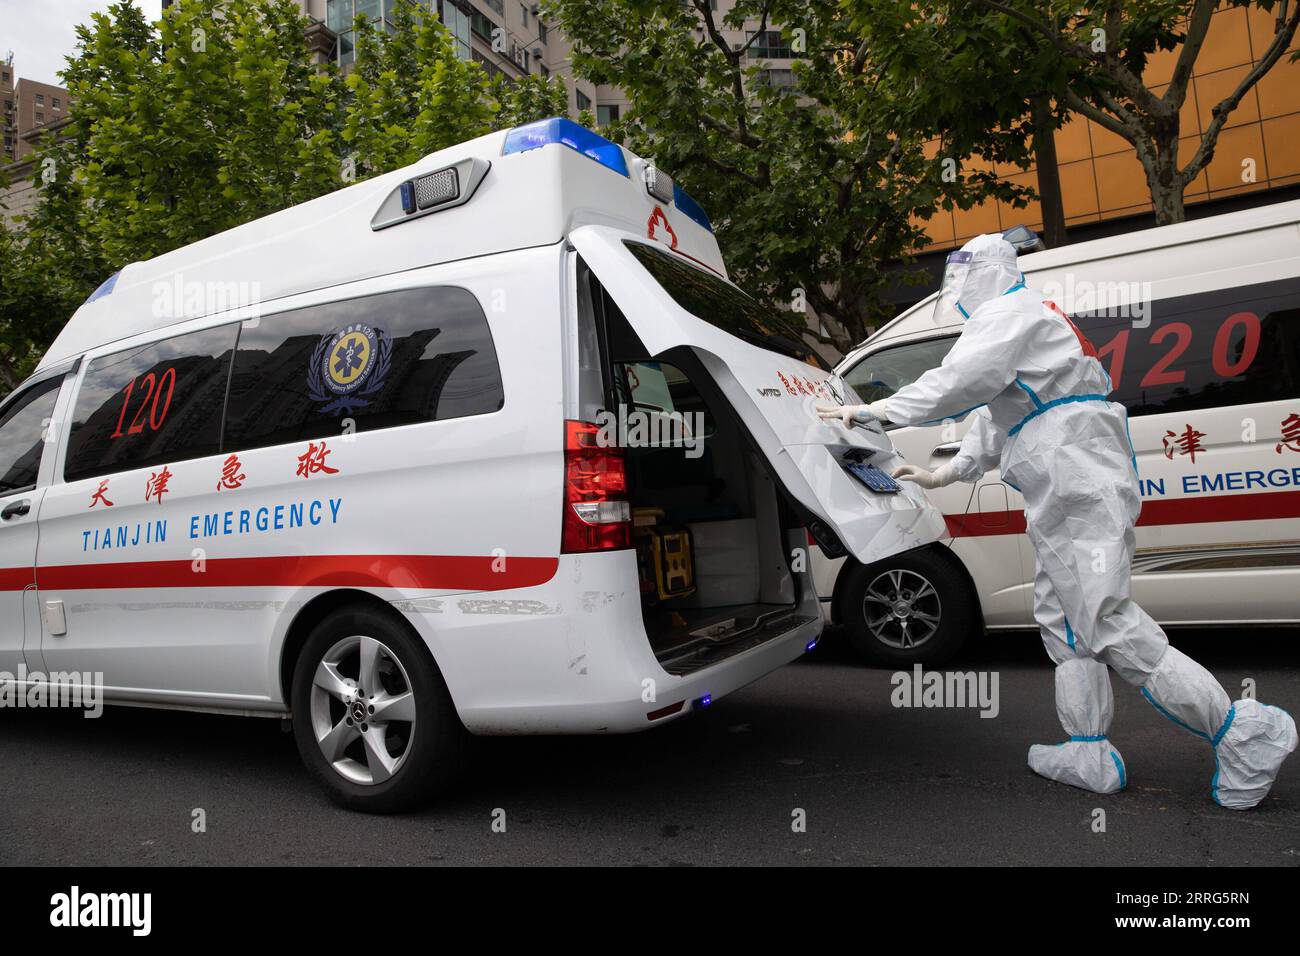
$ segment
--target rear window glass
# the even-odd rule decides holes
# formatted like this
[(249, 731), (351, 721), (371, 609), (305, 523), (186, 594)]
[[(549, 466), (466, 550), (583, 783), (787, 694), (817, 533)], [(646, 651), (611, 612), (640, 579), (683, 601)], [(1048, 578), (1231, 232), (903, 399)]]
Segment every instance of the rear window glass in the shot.
[(1293, 399), (1300, 394), (1300, 279), (1286, 279), (1273, 282), (1145, 302), (1145, 319), (1094, 312), (1075, 313), (1071, 317), (1097, 349), (1114, 385), (1113, 399), (1124, 404), (1133, 415), (1146, 415), (1213, 407)]
[(344, 430), (360, 431), (488, 413), (503, 407), (503, 388), (488, 322), (476, 298), (464, 288), (437, 287), (390, 292), (271, 315), (246, 324), (241, 333), (231, 379), (224, 442), (226, 450), (239, 450), (338, 434)]
[(642, 243), (629, 241), (624, 244), (679, 306), (699, 319), (755, 345), (827, 370), (827, 363), (804, 340), (800, 323), (776, 310), (763, 305), (720, 278), (685, 263), (668, 253)]
[(219, 449), (223, 403), (238, 326), (233, 324), (179, 336), (94, 359), (89, 365), (75, 402), (64, 479), (71, 481), (85, 477), (215, 454)]

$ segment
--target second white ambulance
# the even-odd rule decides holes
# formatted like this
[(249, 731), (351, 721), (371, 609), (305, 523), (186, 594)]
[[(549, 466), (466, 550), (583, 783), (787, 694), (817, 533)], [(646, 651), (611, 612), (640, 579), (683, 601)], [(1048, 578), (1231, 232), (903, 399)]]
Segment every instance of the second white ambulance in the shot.
[[(1133, 574), (1133, 596), (1161, 625), (1238, 626), (1300, 623), (1300, 200), (1021, 255), (1026, 282), (1060, 304), (1097, 348), (1115, 386), (1111, 398), (1127, 407), (1143, 499)], [(816, 554), (814, 572), (827, 614), (844, 624), (850, 641), (869, 659), (892, 667), (945, 660), (968, 638), (984, 630), (1032, 628), (1034, 557), (1026, 536), (1022, 497), (994, 470), (975, 485), (960, 483), (930, 493), (948, 522), (952, 539), (865, 566)], [(836, 367), (866, 401), (882, 399), (940, 363), (962, 330), (960, 324), (935, 325), (929, 297), (882, 328)], [(891, 428), (888, 434), (908, 461), (933, 469), (955, 453), (969, 421), (943, 426)]]

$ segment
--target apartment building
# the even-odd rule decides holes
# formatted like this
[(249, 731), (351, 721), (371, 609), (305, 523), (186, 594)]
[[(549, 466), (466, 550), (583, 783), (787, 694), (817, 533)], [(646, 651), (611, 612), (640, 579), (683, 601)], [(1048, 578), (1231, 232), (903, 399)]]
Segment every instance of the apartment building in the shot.
[[(568, 111), (572, 116), (589, 109), (601, 125), (617, 118), (628, 102), (619, 90), (573, 79), (569, 59), (570, 45), (560, 31), (545, 19), (536, 0), (416, 0), (424, 6), (435, 11), (451, 33), (462, 58), (480, 63), (489, 74), (518, 78), (528, 75), (562, 78), (568, 93)], [(308, 42), (320, 58), (334, 60), (345, 72), (354, 63), (356, 41), (353, 29), (357, 16), (365, 16), (376, 28), (385, 29), (392, 21), (395, 7), (402, 0), (293, 0), (313, 23), (307, 32)], [(163, 0), (163, 9), (178, 0)]]
[(0, 146), (0, 165), (11, 163), (16, 157), (17, 146), (15, 141), (16, 125), (16, 101), (14, 96), (15, 84), (13, 65), (13, 54), (9, 53), (0, 64), (0, 101), (3, 105), (3, 113), (0, 119), (0, 134), (2, 134), (2, 146)]
[(0, 165), (21, 161), (35, 150), (33, 143), (49, 128), (66, 120), (69, 114), (68, 91), (55, 85), (19, 78), (16, 73), (13, 53), (8, 53), (0, 64), (0, 98), (3, 102), (3, 135), (0, 150)]

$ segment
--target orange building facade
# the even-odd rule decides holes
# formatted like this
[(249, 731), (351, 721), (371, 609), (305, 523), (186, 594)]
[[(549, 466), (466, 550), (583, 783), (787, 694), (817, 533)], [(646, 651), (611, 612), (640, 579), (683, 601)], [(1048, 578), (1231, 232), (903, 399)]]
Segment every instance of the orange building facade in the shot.
[[(1190, 215), (1195, 215), (1194, 204), (1300, 184), (1300, 62), (1292, 62), (1288, 53), (1247, 93), (1220, 132), (1214, 158), (1185, 191)], [(1077, 114), (1055, 134), (1067, 229), (1152, 213), (1149, 190), (1134, 148), (1126, 140)], [(1197, 62), (1181, 116), (1180, 165), (1184, 165), (1197, 149), (1212, 108), (1236, 87), (1272, 39), (1273, 16), (1255, 7), (1217, 11)], [(1019, 223), (1041, 230), (1042, 216), (1037, 200), (1022, 208), (990, 201), (967, 210), (941, 211), (926, 223), (930, 251), (956, 247), (980, 233), (999, 232)], [(1144, 79), (1156, 94), (1163, 93), (1177, 58), (1177, 50), (1153, 56)], [(1036, 171), (1001, 165), (995, 171), (1010, 182), (1036, 188)]]

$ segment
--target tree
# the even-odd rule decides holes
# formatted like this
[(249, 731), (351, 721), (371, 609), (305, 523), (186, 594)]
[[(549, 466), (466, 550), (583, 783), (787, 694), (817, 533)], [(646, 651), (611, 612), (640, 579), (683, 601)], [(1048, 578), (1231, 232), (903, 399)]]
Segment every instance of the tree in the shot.
[(341, 138), (356, 159), (358, 177), (376, 174), (407, 165), (428, 154), (497, 129), (565, 112), (567, 95), (561, 82), (531, 75), (516, 81), (500, 75), (490, 80), (479, 64), (459, 59), (454, 40), (442, 23), (415, 0), (404, 0), (390, 8), (391, 31), (375, 31), (364, 16), (355, 21), (356, 65), (345, 81), (349, 94)]
[[(1057, 92), (1064, 105), (1132, 143), (1145, 173), (1159, 225), (1185, 219), (1184, 191), (1212, 159), (1222, 127), (1248, 91), (1278, 62), (1291, 44), (1300, 25), (1300, 4), (1286, 0), (1109, 0), (1089, 7), (1062, 0), (960, 0), (950, 5), (952, 18), (993, 11), (1060, 58), (1068, 74)], [(1180, 114), (1216, 8), (1236, 8), (1254, 6), (1274, 14), (1274, 34), (1235, 88), (1211, 108), (1211, 119), (1190, 158), (1180, 161)], [(1162, 95), (1154, 93), (1143, 78), (1149, 59), (1158, 51), (1178, 51), (1171, 78)]]
[[(894, 266), (927, 242), (923, 224), (944, 202), (968, 205), (990, 195), (1023, 202), (1023, 193), (986, 172), (962, 171), (946, 182), (944, 165), (925, 156), (922, 137), (895, 122), (898, 97), (906, 94), (895, 75), (881, 70), (836, 3), (783, 0), (741, 0), (721, 20), (705, 0), (555, 0), (548, 7), (572, 41), (574, 72), (595, 83), (619, 85), (632, 103), (626, 116), (608, 130), (675, 176), (709, 211), (734, 278), (752, 293), (775, 304), (796, 307), (805, 301), (817, 314), (809, 336), (845, 352), (892, 312), (883, 293), (900, 278)], [(778, 86), (750, 52), (770, 28), (796, 48), (795, 90)], [(740, 30), (748, 19), (760, 27), (734, 47), (726, 31)]]
[(169, 7), (153, 32), (132, 3), (120, 2), (78, 29), (79, 49), (64, 75), (75, 109), (72, 113), (78, 182), (85, 201), (80, 226), (97, 240), (106, 259), (119, 266), (135, 259), (145, 259), (336, 188), (342, 183), (336, 147), (340, 86), (334, 68), (317, 69), (303, 41), (304, 17), (289, 0), (191, 0)]
[[(939, 142), (938, 156), (947, 160), (976, 155), (989, 164), (1012, 164), (1023, 169), (1035, 166), (1046, 244), (1053, 247), (1066, 241), (1063, 206), (1053, 136), (1068, 114), (1056, 95), (1068, 79), (1062, 57), (998, 13), (979, 9), (956, 9), (954, 4), (906, 4), (891, 0), (846, 0), (843, 8), (876, 70), (890, 76), (894, 93), (888, 104), (890, 126)], [(993, 76), (992, 64), (1007, 64)]]
[(76, 107), (64, 138), (45, 137), (35, 168), (41, 201), (15, 228), (0, 229), (0, 381), (11, 387), (31, 369), (69, 314), (113, 271), (343, 186), (352, 180), (396, 169), (442, 147), (489, 132), (492, 128), (564, 111), (564, 86), (537, 78), (489, 81), (479, 65), (458, 59), (445, 27), (417, 4), (398, 5), (390, 33), (362, 20), (357, 27), (359, 62), (345, 83), (333, 64), (313, 64), (302, 34), (308, 23), (292, 0), (191, 0), (173, 5), (152, 25), (130, 0), (119, 0), (77, 29), (78, 47), (63, 75)]

